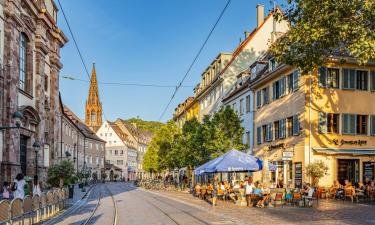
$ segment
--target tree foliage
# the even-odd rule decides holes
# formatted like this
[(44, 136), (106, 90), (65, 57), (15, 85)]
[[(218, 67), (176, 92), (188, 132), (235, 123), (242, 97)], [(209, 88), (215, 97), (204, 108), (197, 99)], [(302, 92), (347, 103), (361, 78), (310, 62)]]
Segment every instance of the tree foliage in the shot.
[[(277, 13), (277, 20), (285, 19), (290, 21), (291, 27), (289, 31), (275, 42), (271, 47), (271, 51), (278, 61), (301, 68), (305, 72), (310, 71), (315, 67), (324, 64), (331, 55), (350, 56), (355, 57), (360, 64), (365, 64), (370, 59), (375, 59), (375, 25), (374, 21), (375, 15), (375, 1), (371, 0), (340, 0), (336, 1), (328, 0), (287, 0), (287, 4), (284, 8), (284, 12)], [(340, 59), (344, 60), (344, 56)]]
[(319, 160), (311, 163), (306, 166), (306, 175), (312, 178), (313, 180), (313, 184), (314, 186), (318, 184), (320, 179), (326, 175), (328, 175), (328, 168), (324, 161), (320, 160)]
[(48, 184), (52, 186), (53, 187), (61, 187), (62, 185), (66, 185), (74, 183), (77, 179), (77, 176), (76, 176), (73, 162), (67, 160), (63, 160), (58, 164), (52, 165), (48, 170)]
[(208, 116), (204, 118), (202, 123), (199, 123), (197, 119), (187, 120), (181, 130), (176, 127), (173, 121), (171, 121), (160, 129), (155, 135), (149, 146), (144, 158), (144, 162), (143, 166), (146, 171), (155, 172), (170, 169), (186, 167), (192, 168), (202, 164), (232, 149), (243, 149), (246, 147), (242, 143), (242, 137), (244, 132), (240, 120), (235, 112), (229, 107), (224, 107), (219, 112), (215, 113), (212, 117)]
[(163, 125), (163, 123), (155, 121), (146, 121), (139, 118), (131, 118), (126, 120), (127, 121), (131, 123), (135, 123), (139, 129), (153, 133), (153, 134), (160, 129)]

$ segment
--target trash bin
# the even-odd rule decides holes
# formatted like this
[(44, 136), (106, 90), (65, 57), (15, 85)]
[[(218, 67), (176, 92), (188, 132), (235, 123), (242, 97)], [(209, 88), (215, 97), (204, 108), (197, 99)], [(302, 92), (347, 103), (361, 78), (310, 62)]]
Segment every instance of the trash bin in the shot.
[(71, 185), (68, 185), (69, 194), (69, 198), (73, 198), (74, 192), (74, 184), (69, 184)]

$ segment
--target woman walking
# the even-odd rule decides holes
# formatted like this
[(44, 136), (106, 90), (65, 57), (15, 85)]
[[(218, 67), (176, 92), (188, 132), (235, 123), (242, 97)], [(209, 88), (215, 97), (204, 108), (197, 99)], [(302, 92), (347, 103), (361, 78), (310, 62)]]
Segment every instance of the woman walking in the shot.
[(17, 174), (16, 179), (14, 181), (13, 188), (12, 188), (14, 191), (14, 198), (18, 198), (23, 199), (25, 195), (24, 186), (25, 188), (26, 182), (22, 173), (18, 173), (20, 174)]

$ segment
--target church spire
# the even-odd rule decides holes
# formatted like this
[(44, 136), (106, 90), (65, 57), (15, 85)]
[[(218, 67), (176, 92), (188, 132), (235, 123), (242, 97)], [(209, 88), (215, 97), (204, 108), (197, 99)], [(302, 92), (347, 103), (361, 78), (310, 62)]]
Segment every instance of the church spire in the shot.
[(99, 92), (98, 88), (96, 71), (95, 67), (95, 63), (93, 63), (90, 85), (88, 96), (88, 98), (86, 102), (85, 113), (85, 124), (91, 128), (95, 131), (101, 126), (102, 122), (102, 107), (99, 96)]

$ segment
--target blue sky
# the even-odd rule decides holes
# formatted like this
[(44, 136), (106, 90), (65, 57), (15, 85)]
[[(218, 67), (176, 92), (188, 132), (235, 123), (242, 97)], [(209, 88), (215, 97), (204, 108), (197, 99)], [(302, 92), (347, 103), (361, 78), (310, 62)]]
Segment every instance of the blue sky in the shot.
[[(64, 9), (91, 74), (92, 61), (96, 63), (96, 69), (99, 82), (109, 82), (132, 83), (168, 85), (177, 85), (182, 78), (227, 1), (227, 0), (111, 0), (104, 1), (97, 0), (61, 0)], [(244, 37), (244, 31), (252, 31), (256, 23), (256, 4), (261, 3), (266, 5), (265, 14), (271, 7), (269, 1), (237, 0), (232, 1), (184, 84), (193, 86), (198, 83), (202, 72), (220, 52), (232, 52), (238, 44), (240, 39)], [(158, 120), (172, 93), (174, 88), (121, 86), (101, 84), (99, 88), (104, 114), (104, 119), (113, 120), (120, 118), (140, 117), (146, 120)], [(61, 60), (64, 66), (59, 76), (69, 76), (88, 80), (60, 10), (58, 21), (59, 26), (70, 40), (61, 51)], [(60, 89), (64, 103), (68, 105), (80, 118), (84, 118), (84, 108), (90, 83), (60, 79)], [(188, 96), (193, 95), (193, 87), (186, 87), (180, 89), (164, 117), (162, 121), (170, 120), (177, 104), (182, 101)]]

